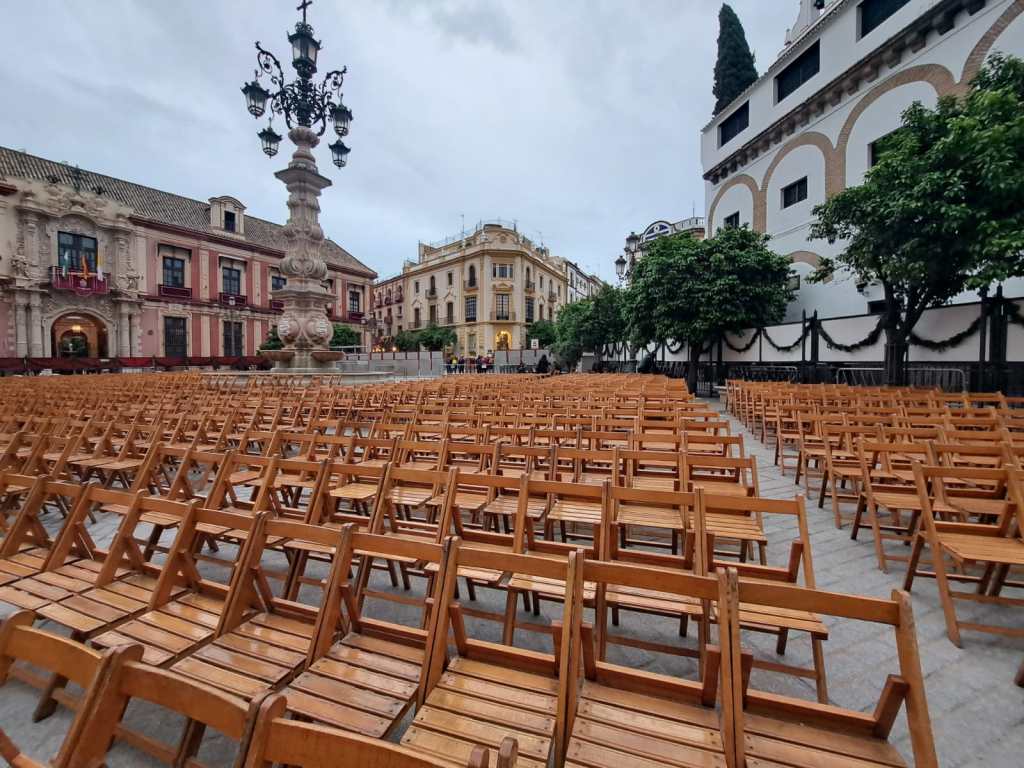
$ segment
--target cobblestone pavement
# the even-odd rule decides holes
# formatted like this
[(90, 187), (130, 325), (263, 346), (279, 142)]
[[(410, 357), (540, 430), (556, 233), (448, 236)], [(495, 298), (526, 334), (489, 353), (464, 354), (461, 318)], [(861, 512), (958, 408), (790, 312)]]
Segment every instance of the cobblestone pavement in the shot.
[[(958, 649), (948, 640), (934, 581), (922, 578), (915, 583), (912, 598), (934, 735), (942, 767), (1024, 765), (1024, 690), (1013, 684), (1014, 674), (1024, 655), (1024, 641), (965, 631), (963, 649)], [(830, 637), (824, 644), (829, 693), (834, 703), (871, 712), (887, 675), (897, 670), (894, 642), (888, 629), (838, 619), (828, 622)], [(895, 563), (887, 575), (877, 569), (872, 542), (867, 534), (852, 542), (848, 527), (836, 529), (829, 504), (818, 510), (814, 493), (808, 503), (808, 519), (818, 588), (886, 597), (903, 582), (903, 564)], [(0, 689), (0, 725), (31, 755), (43, 759), (55, 754), (71, 718), (64, 710), (39, 724), (30, 722), (36, 694), (16, 681)], [(787, 499), (803, 490), (794, 485), (792, 468), (783, 476), (773, 464), (773, 455), (734, 419), (732, 431), (745, 434), (748, 451), (758, 458), (761, 495)], [(609, 659), (658, 672), (693, 676), (693, 664), (689, 659), (662, 656), (614, 645)], [(694, 632), (680, 642), (675, 621), (637, 615), (624, 617), (620, 631), (658, 641), (694, 643)], [(144, 706), (133, 705), (126, 717), (131, 726), (158, 738), (174, 740), (182, 723)], [(815, 698), (811, 681), (754, 670), (753, 684), (762, 689)], [(767, 521), (769, 563), (783, 564), (797, 529), (789, 522)], [(968, 605), (958, 607), (963, 616), (1002, 622), (1020, 626), (1022, 613)], [(202, 756), (212, 765), (230, 765), (232, 748), (214, 736), (205, 740)], [(810, 666), (811, 654), (807, 639), (792, 635), (784, 660), (787, 664)], [(141, 754), (120, 744), (108, 762), (111, 767), (156, 765)], [(776, 660), (773, 637), (745, 634), (743, 639), (759, 659)], [(368, 613), (384, 618), (411, 620), (405, 608), (380, 601), (368, 601)], [(117, 520), (111, 515), (101, 517), (91, 531), (98, 542), (108, 542)], [(481, 607), (500, 611), (504, 605), (504, 594), (481, 589), (476, 594)], [(518, 631), (516, 643), (538, 649), (550, 649), (548, 636)], [(469, 620), (469, 633), (491, 640), (500, 639), (497, 625)], [(910, 759), (909, 733), (901, 716), (892, 736), (895, 745)], [(545, 602), (541, 621), (559, 618), (559, 606)], [(377, 576), (373, 586), (384, 591), (391, 588)], [(61, 521), (49, 514), (46, 525), (55, 529)], [(413, 589), (422, 589), (422, 584), (414, 581)]]

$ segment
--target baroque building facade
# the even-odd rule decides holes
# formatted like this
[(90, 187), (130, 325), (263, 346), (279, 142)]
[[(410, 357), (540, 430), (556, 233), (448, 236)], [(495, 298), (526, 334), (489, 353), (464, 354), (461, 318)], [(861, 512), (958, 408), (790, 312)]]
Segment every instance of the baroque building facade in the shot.
[[(880, 286), (857, 284), (849, 274), (838, 272), (828, 284), (813, 284), (805, 279), (825, 257), (841, 253), (842, 244), (808, 239), (813, 207), (845, 188), (860, 184), (884, 147), (885, 137), (900, 126), (902, 112), (916, 101), (931, 107), (943, 96), (963, 93), (992, 51), (1024, 56), (1024, 0), (800, 0), (796, 24), (785, 33), (785, 48), (765, 72), (702, 130), (701, 147), (705, 183), (707, 231), (713, 233), (722, 227), (747, 225), (772, 237), (771, 248), (791, 258), (799, 287), (786, 319), (796, 321), (804, 310), (827, 318), (873, 312), (882, 296)], [(1024, 281), (1014, 280), (1003, 285), (1007, 296), (1024, 295)], [(977, 301), (977, 294), (962, 294), (954, 303)]]
[[(202, 202), (0, 147), (0, 357), (184, 358), (253, 356), (282, 313), (270, 292), (284, 284), (278, 268), (285, 251), (280, 225), (247, 215), (241, 201), (225, 195)], [(376, 273), (329, 239), (322, 250), (328, 265), (327, 286), (333, 296), (327, 310), (335, 321), (349, 323), (365, 333), (365, 315)]]
[[(514, 225), (501, 222), (481, 222), (471, 231), (431, 245), (419, 243), (417, 261), (405, 263), (401, 274), (376, 282), (373, 299), (375, 347), (385, 348), (398, 333), (423, 329), (432, 324), (454, 328), (458, 340), (454, 351), (458, 354), (477, 355), (500, 350), (526, 347), (528, 326), (539, 320), (554, 320), (559, 309), (569, 301), (567, 262), (520, 233)], [(593, 289), (578, 284), (573, 296), (592, 293)]]

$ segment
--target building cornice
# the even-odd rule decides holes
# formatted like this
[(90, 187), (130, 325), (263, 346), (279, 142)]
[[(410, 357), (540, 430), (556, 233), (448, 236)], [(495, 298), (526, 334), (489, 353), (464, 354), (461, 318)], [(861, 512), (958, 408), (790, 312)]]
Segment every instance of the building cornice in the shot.
[[(128, 221), (138, 226), (199, 241), (206, 242), (256, 254), (261, 254), (276, 259), (283, 259), (286, 252), (264, 246), (258, 245), (248, 241), (204, 231), (196, 230), (167, 223), (137, 216), (130, 216)], [(373, 279), (360, 272), (353, 271), (328, 263), (327, 267), (330, 272), (357, 277), (371, 284)]]
[[(705, 172), (703, 179), (716, 184), (738, 171), (809, 124), (811, 120), (838, 106), (846, 99), (857, 94), (862, 87), (878, 80), (884, 67), (891, 69), (898, 66), (907, 52), (917, 53), (927, 45), (927, 39), (932, 30), (942, 36), (954, 28), (958, 14), (965, 10), (972, 17), (986, 5), (987, 0), (946, 0), (934, 6), (888, 39), (824, 86)], [(754, 84), (729, 105), (730, 108), (747, 97), (756, 86), (777, 70), (780, 63), (786, 61), (793, 51), (809, 38), (812, 32), (822, 30), (825, 16), (789, 47), (784, 55)], [(726, 107), (704, 130), (708, 130), (730, 111)], [(825, 15), (836, 13), (848, 3), (841, 0)]]

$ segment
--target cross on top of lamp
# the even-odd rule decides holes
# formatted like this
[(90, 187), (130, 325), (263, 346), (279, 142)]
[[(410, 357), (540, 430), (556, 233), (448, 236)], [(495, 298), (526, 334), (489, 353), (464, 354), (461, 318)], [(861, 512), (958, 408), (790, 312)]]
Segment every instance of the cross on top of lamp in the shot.
[[(313, 0), (304, 0), (296, 9), (302, 11), (302, 20), (296, 23), (294, 32), (287, 36), (292, 46), (292, 64), (298, 75), (297, 79), (287, 83), (278, 59), (256, 42), (258, 68), (253, 81), (246, 83), (242, 89), (249, 113), (258, 118), (264, 114), (269, 100), (271, 113), (282, 115), (288, 128), (300, 126), (313, 130), (317, 136), (322, 136), (331, 121), (339, 138), (329, 146), (334, 164), (340, 168), (345, 166), (350, 150), (340, 138), (348, 134), (353, 115), (351, 111), (342, 101), (341, 89), (347, 69), (329, 71), (319, 85), (311, 80), (317, 71), (317, 59), (322, 43), (314, 37), (314, 29), (307, 21), (307, 10)], [(282, 137), (269, 125), (258, 133), (264, 151), (270, 158), (277, 154)], [(268, 75), (272, 91), (265, 88), (259, 80), (264, 74)]]

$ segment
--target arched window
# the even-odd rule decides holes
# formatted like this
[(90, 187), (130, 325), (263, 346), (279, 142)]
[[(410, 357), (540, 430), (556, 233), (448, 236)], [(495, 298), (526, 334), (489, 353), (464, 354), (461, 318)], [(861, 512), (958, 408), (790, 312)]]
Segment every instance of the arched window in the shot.
[(472, 287), (476, 286), (476, 272), (475, 265), (470, 264), (468, 271), (468, 286)]

